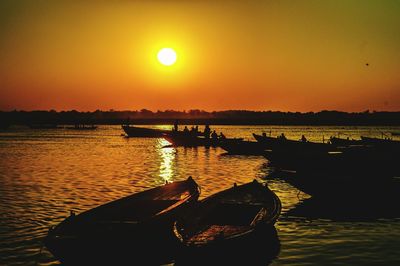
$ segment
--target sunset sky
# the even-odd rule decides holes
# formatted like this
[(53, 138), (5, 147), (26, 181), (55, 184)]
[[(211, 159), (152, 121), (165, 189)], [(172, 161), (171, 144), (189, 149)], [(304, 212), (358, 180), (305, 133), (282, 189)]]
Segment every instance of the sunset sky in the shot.
[[(400, 111), (400, 1), (393, 0), (271, 1), (83, 1), (12, 1), (0, 1), (0, 110), (45, 110), (49, 109), (93, 111), (97, 109), (134, 110), (144, 108), (155, 110), (173, 109), (178, 110), (203, 109), (208, 111), (234, 109), (297, 111), (341, 110), (346, 111), (382, 110)], [(157, 53), (162, 47), (176, 50), (177, 62), (170, 66), (163, 66), (157, 59)]]

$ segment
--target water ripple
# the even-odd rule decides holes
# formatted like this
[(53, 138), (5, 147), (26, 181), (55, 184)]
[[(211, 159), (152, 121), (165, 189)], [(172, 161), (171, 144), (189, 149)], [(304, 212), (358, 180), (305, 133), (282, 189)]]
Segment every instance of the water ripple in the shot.
[[(202, 188), (201, 199), (229, 187), (236, 183), (241, 184), (256, 179), (269, 184), (282, 200), (283, 212), (276, 226), (281, 244), (281, 251), (278, 258), (273, 261), (271, 265), (400, 264), (396, 249), (400, 244), (400, 221), (396, 219), (379, 220), (372, 222), (335, 222), (325, 219), (310, 219), (291, 215), (290, 211), (310, 197), (279, 179), (266, 178), (271, 170), (263, 157), (225, 156), (220, 148), (162, 148), (165, 144), (161, 139), (129, 139), (120, 136), (122, 132), (118, 126), (101, 126), (98, 130), (91, 132), (78, 132), (71, 130), (34, 130), (18, 128), (0, 132), (0, 265), (34, 265), (38, 260), (40, 265), (57, 265), (58, 263), (46, 249), (39, 255), (43, 239), (49, 228), (63, 220), (72, 209), (78, 213), (127, 195), (160, 185), (167, 181), (182, 180), (192, 175)], [(361, 135), (379, 136), (381, 131), (400, 131), (396, 128), (346, 127), (292, 127), (270, 126), (218, 126), (216, 131), (223, 131), (227, 137), (244, 137), (251, 140), (251, 133), (271, 132), (272, 136), (284, 132), (288, 138), (299, 139), (303, 133), (311, 140), (318, 141), (339, 133), (354, 137)]]

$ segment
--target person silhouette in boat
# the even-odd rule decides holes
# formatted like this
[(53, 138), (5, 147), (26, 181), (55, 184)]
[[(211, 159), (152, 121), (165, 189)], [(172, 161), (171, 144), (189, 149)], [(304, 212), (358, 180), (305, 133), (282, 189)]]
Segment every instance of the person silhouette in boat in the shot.
[(211, 135), (212, 140), (217, 140), (218, 138), (218, 136), (215, 130), (214, 130)]
[(178, 120), (175, 120), (173, 130), (175, 132), (179, 131), (178, 130)]
[(210, 132), (211, 132), (210, 128), (208, 124), (206, 124), (204, 131), (204, 136), (206, 139), (210, 138)]
[(279, 138), (279, 139), (284, 140), (286, 140), (286, 135), (285, 137), (284, 133), (282, 133)]
[(307, 142), (307, 140), (305, 136), (303, 135), (302, 134), (301, 141), (302, 142)]
[(185, 126), (183, 131), (185, 135), (189, 135), (190, 131), (189, 133), (189, 130), (187, 126)]
[(196, 137), (198, 134), (196, 127), (192, 126), (190, 131), (190, 135), (194, 137)]
[(221, 140), (225, 140), (226, 139), (225, 135), (221, 132), (219, 136), (220, 141)]

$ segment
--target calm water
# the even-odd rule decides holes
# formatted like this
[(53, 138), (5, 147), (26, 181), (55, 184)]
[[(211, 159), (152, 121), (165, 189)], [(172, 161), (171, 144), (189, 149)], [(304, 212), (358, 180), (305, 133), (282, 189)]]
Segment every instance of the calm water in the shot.
[[(234, 182), (243, 183), (256, 179), (264, 182), (270, 171), (266, 159), (261, 157), (225, 156), (223, 150), (216, 148), (204, 149), (162, 148), (167, 142), (161, 139), (125, 138), (121, 136), (122, 130), (117, 126), (100, 126), (97, 131), (51, 130), (34, 130), (22, 128), (13, 128), (0, 132), (0, 265), (55, 265), (59, 264), (45, 248), (40, 254), (41, 242), (49, 227), (62, 221), (72, 209), (78, 213), (123, 196), (162, 184), (168, 181), (185, 179), (191, 174), (202, 188), (202, 198), (231, 186)], [(272, 265), (400, 265), (400, 220), (395, 218), (385, 218), (374, 220), (337, 221), (326, 217), (309, 217), (299, 214), (293, 215), (290, 211), (310, 200), (308, 195), (302, 193), (278, 178), (268, 179), (269, 187), (276, 192), (281, 199), (283, 206), (283, 213), (276, 225), (281, 249), (277, 257), (272, 261)], [(273, 136), (284, 132), (288, 138), (299, 139), (303, 133), (310, 140), (319, 141), (332, 135), (356, 137), (360, 135), (381, 136), (381, 132), (400, 131), (400, 128), (344, 127), (215, 126), (218, 132), (222, 130), (227, 137), (243, 137), (251, 139), (251, 132), (271, 132)], [(389, 207), (398, 210), (398, 202), (386, 202)]]

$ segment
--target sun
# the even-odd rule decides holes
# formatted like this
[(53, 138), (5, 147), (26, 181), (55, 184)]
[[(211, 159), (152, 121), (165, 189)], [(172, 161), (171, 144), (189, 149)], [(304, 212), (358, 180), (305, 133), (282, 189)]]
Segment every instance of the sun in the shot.
[(176, 52), (171, 48), (162, 48), (158, 53), (157, 55), (158, 61), (162, 64), (166, 66), (170, 66), (174, 64), (176, 62), (177, 58)]

